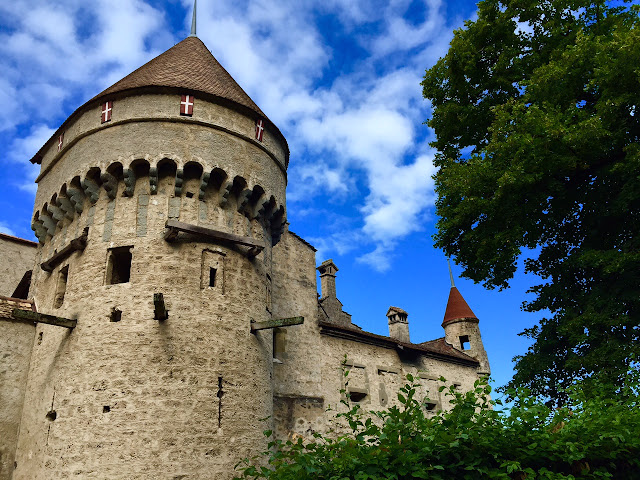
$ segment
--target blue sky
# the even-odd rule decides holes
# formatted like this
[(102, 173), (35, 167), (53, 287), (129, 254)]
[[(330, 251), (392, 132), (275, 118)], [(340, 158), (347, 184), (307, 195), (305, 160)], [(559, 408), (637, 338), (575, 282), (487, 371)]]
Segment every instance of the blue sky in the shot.
[[(290, 228), (318, 247), (317, 263), (332, 257), (340, 269), (337, 279), (338, 295), (355, 323), (374, 333), (388, 334), (385, 313), (391, 304), (408, 310), (412, 341), (419, 342), (443, 336), (441, 323), (450, 287), (445, 256), (431, 245), (434, 231), (433, 151), (428, 145), (435, 134), (422, 123), (430, 117), (430, 104), (422, 98), (420, 82), (425, 70), (445, 54), (454, 31), (475, 14), (474, 1), (407, 0), (277, 0), (200, 0), (198, 7), (198, 35), (215, 56), (286, 136), (291, 152), (287, 198)], [(0, 181), (0, 231), (32, 239), (30, 226), (37, 170), (28, 160), (77, 106), (189, 35), (192, 0), (28, 0), (0, 2)], [(519, 311), (528, 286), (536, 280), (519, 273), (507, 292), (488, 291), (469, 281), (457, 279), (457, 286), (478, 317), (496, 384), (504, 384), (512, 375), (512, 357), (525, 351), (529, 343), (516, 334), (535, 323), (541, 316)]]

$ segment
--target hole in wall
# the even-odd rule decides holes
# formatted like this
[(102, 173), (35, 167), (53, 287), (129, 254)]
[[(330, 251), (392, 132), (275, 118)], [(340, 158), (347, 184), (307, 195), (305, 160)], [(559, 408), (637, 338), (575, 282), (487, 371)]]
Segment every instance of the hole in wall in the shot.
[(469, 350), (470, 348), (470, 342), (469, 337), (468, 335), (464, 335), (459, 337), (460, 345), (461, 349), (464, 350)]
[(37, 344), (40, 345), (42, 344), (43, 338), (43, 332), (40, 332), (38, 335), (38, 339)]
[(425, 409), (428, 411), (432, 411), (436, 409), (437, 405), (436, 403), (430, 401), (426, 401), (428, 402), (425, 402)]
[(361, 392), (351, 391), (350, 393), (349, 391), (351, 401), (354, 402), (358, 403), (362, 401), (367, 397), (367, 393), (365, 392)]
[(110, 321), (113, 322), (120, 322), (121, 320), (122, 315), (122, 311), (114, 307), (111, 311), (110, 316)]
[(109, 405), (105, 405), (104, 407), (103, 405), (103, 413), (109, 413), (111, 411), (111, 407)]
[(192, 198), (194, 197), (194, 193), (192, 192), (186, 192), (186, 197), (188, 198)]
[(51, 421), (55, 421), (57, 417), (57, 414), (55, 410), (50, 410), (46, 415), (47, 420)]

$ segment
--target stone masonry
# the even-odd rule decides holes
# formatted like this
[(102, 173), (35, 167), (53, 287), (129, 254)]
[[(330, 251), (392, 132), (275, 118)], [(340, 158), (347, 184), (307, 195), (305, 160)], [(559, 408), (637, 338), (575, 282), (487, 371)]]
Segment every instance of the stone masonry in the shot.
[[(420, 396), (427, 411), (449, 408), (437, 389), (440, 375), (463, 390), (470, 389), (477, 378), (490, 372), (475, 315), (453, 288), (443, 324), (444, 338), (418, 344), (410, 342), (408, 312), (392, 306), (387, 313), (391, 336), (374, 335), (355, 325), (336, 295), (337, 265), (330, 259), (318, 266), (322, 294), (318, 295), (315, 248), (290, 230), (286, 217), (286, 192), (289, 149), (284, 136), (220, 65), (198, 38), (192, 35), (78, 108), (31, 160), (41, 166), (32, 224), (38, 243), (0, 237), (0, 254), (21, 257), (3, 276), (0, 315), (0, 480), (113, 479), (230, 479), (237, 461), (267, 448), (263, 430), (274, 429), (280, 438), (307, 438), (335, 427), (334, 414), (326, 408), (338, 406), (344, 388), (352, 401), (372, 409), (391, 406), (407, 372), (421, 378)], [(25, 271), (33, 271), (25, 288)]]

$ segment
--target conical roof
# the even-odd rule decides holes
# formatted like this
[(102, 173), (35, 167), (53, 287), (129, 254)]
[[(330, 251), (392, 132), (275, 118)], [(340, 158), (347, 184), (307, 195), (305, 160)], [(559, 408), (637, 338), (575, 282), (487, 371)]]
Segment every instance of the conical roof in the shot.
[(120, 80), (78, 108), (69, 116), (31, 160), (32, 163), (41, 163), (42, 157), (48, 144), (59, 136), (73, 119), (87, 108), (115, 94), (126, 93), (138, 90), (147, 91), (151, 89), (179, 89), (184, 92), (206, 97), (247, 114), (253, 113), (262, 118), (271, 126), (285, 147), (286, 163), (288, 163), (289, 152), (286, 140), (275, 124), (271, 121), (214, 57), (201, 40), (191, 35)]
[(454, 285), (451, 289), (443, 321), (443, 325), (447, 323), (455, 320), (468, 318), (477, 319), (477, 318), (464, 299), (461, 294)]
[(248, 108), (257, 113), (262, 117), (266, 117), (261, 110), (214, 57), (200, 39), (194, 36), (189, 36), (165, 52), (150, 61), (122, 79), (96, 96), (93, 100), (113, 94), (143, 87), (176, 87), (192, 92), (200, 92), (228, 100)]

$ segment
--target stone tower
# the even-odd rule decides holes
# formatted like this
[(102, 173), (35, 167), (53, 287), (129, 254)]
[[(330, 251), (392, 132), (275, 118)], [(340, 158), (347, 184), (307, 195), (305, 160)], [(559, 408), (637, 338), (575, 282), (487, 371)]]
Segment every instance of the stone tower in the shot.
[(490, 369), (487, 354), (484, 348), (479, 327), (479, 320), (468, 305), (456, 287), (452, 285), (442, 325), (445, 331), (445, 341), (453, 347), (478, 360), (479, 364), (477, 372), (479, 376), (490, 375)]
[(271, 331), (251, 332), (251, 322), (267, 321), (271, 316), (272, 247), (278, 243), (285, 226), (288, 147), (283, 135), (222, 67), (197, 37), (190, 36), (76, 109), (31, 161), (41, 165), (32, 226), (40, 242), (31, 286), (37, 310), (78, 321), (73, 331), (39, 323), (29, 371), (13, 479), (102, 478), (116, 479), (183, 478), (230, 478), (237, 459), (264, 450), (263, 419), (273, 415)]

